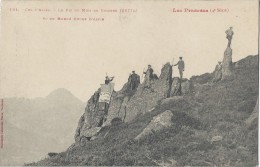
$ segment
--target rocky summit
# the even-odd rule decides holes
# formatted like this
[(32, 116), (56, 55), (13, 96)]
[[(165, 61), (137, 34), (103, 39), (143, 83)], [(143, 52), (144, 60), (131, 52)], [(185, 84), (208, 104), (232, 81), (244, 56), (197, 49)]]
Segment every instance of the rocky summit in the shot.
[(94, 93), (94, 94), (90, 99), (85, 109), (85, 112), (81, 118), (80, 118), (76, 132), (75, 139), (76, 142), (80, 142), (82, 136), (88, 137), (89, 139), (93, 136), (97, 135), (101, 128), (99, 127), (109, 126), (114, 119), (118, 119), (125, 123), (130, 122), (138, 116), (146, 113), (151, 111), (157, 104), (159, 100), (171, 97), (176, 96), (184, 95), (192, 91), (192, 83), (188, 79), (184, 79), (181, 81), (179, 77), (172, 78), (172, 67), (170, 63), (166, 63), (161, 70), (161, 74), (158, 79), (152, 79), (151, 82), (150, 88), (146, 88), (146, 80), (148, 79), (146, 76), (143, 83), (138, 86), (137, 90), (132, 91), (129, 86), (130, 85), (129, 80), (119, 92), (113, 92), (109, 106), (109, 108), (107, 112), (102, 109), (99, 102), (100, 89)]

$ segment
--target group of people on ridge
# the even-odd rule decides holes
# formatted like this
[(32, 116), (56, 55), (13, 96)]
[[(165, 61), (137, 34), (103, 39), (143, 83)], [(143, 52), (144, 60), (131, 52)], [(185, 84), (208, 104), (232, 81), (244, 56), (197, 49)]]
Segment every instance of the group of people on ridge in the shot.
[[(145, 84), (144, 82), (145, 87), (150, 88), (152, 78), (153, 79), (158, 79), (157, 75), (152, 73), (155, 71), (152, 68), (150, 64), (149, 64), (147, 69), (145, 73), (144, 71), (143, 74), (145, 74)], [(140, 76), (133, 71), (132, 70), (132, 74), (129, 75), (129, 79), (128, 80), (130, 84), (130, 86), (129, 86), (131, 90), (134, 90), (139, 86), (140, 82)], [(184, 69), (185, 68), (185, 64), (181, 57), (179, 57), (179, 62), (178, 60), (177, 64), (171, 66), (178, 66), (178, 67), (180, 78), (182, 81)], [(229, 29), (225, 31), (226, 35), (226, 37), (228, 40), (227, 48), (228, 47), (232, 46), (231, 45), (232, 38), (234, 34), (233, 29), (233, 27), (230, 27)], [(215, 71), (221, 71), (222, 67), (222, 65), (221, 61), (219, 61), (215, 69)], [(105, 84), (109, 84), (114, 78), (115, 77), (110, 77), (106, 76), (105, 83)], [(220, 75), (216, 73), (215, 75)], [(216, 82), (218, 81), (214, 81), (212, 82)], [(218, 76), (217, 78), (219, 78)]]
[[(154, 71), (149, 63), (147, 70), (142, 74), (145, 74), (145, 78), (146, 77), (144, 81), (145, 82), (144, 84), (146, 88), (150, 88), (151, 84), (151, 80), (154, 79), (158, 79), (158, 76), (152, 72), (154, 72)], [(133, 70), (131, 75), (130, 73), (128, 80), (129, 86), (131, 90), (134, 90), (139, 86), (140, 82), (140, 76), (134, 72)], [(184, 60), (183, 62), (182, 57), (179, 57), (179, 60), (177, 64), (176, 64), (172, 66), (178, 66), (180, 77), (181, 80), (183, 76), (183, 73), (185, 65)], [(105, 83), (105, 84), (109, 84), (112, 80), (113, 82), (114, 77), (110, 77), (106, 76)]]

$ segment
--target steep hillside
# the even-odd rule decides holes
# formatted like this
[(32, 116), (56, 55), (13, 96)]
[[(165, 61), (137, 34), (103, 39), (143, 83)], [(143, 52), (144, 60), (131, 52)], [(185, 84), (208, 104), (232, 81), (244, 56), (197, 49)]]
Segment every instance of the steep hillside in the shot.
[[(156, 104), (153, 102), (149, 102), (150, 109), (145, 107), (144, 112), (135, 112), (135, 117), (131, 116), (130, 121), (122, 121), (120, 114), (111, 119), (111, 124), (106, 124), (97, 135), (92, 137), (85, 145), (80, 143), (79, 139), (82, 127), (86, 122), (84, 114), (80, 119), (78, 128), (76, 134), (76, 143), (72, 145), (69, 149), (55, 156), (47, 158), (38, 162), (29, 164), (30, 165), (78, 165), (121, 166), (125, 165), (129, 166), (136, 165), (141, 166), (160, 165), (183, 166), (187, 165), (194, 166), (254, 166), (257, 164), (257, 121), (258, 116), (253, 111), (256, 106), (256, 102), (258, 97), (258, 55), (256, 56), (249, 56), (237, 62), (232, 64), (232, 74), (213, 84), (214, 73), (209, 73), (199, 76), (192, 77), (189, 82), (193, 84), (191, 85), (183, 96), (160, 94), (158, 99), (152, 99), (149, 94), (154, 92), (146, 92), (142, 95), (137, 95), (138, 91), (126, 96), (123, 92), (118, 92), (121, 96), (134, 100), (134, 96), (146, 96), (148, 100), (155, 100)], [(166, 89), (159, 89), (168, 92), (174, 92), (178, 84), (173, 85), (174, 78), (168, 90), (167, 85), (167, 78), (162, 69), (162, 73), (157, 82), (166, 84)], [(89, 101), (88, 106), (91, 106), (95, 100), (95, 94)], [(98, 113), (98, 110), (90, 110), (86, 109), (85, 113)], [(253, 119), (248, 126), (248, 120), (249, 117)], [(140, 105), (135, 103), (129, 103), (135, 106)], [(121, 106), (117, 111), (120, 113)], [(155, 91), (159, 85), (154, 87)], [(124, 98), (119, 100), (124, 102)]]
[[(52, 151), (56, 152), (65, 150), (73, 141), (73, 139), (76, 123), (82, 112), (84, 110), (85, 104), (78, 99), (65, 89), (57, 89), (44, 98), (27, 99), (25, 98), (8, 98), (4, 99), (4, 149), (0, 151), (2, 156), (6, 156), (2, 162), (0, 159), (1, 165), (21, 165), (27, 162), (37, 159), (39, 160), (47, 155), (47, 153)], [(15, 136), (19, 136), (19, 138), (15, 138)], [(30, 153), (30, 151), (34, 152), (36, 153)]]

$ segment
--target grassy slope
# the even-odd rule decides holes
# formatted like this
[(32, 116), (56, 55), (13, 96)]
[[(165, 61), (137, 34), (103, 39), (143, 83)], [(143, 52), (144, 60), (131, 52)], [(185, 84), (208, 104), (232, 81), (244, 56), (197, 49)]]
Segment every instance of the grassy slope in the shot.
[[(109, 166), (114, 165), (120, 166), (125, 165), (158, 165), (162, 162), (175, 164), (179, 166), (189, 165), (196, 166), (252, 166), (257, 164), (257, 123), (249, 129), (245, 126), (244, 120), (249, 117), (254, 108), (258, 94), (258, 56), (252, 56), (240, 61), (241, 65), (234, 70), (234, 75), (227, 80), (221, 81), (216, 84), (207, 84), (206, 81), (211, 78), (210, 74), (204, 75), (193, 80), (195, 85), (194, 92), (180, 100), (169, 103), (158, 102), (158, 104), (152, 112), (141, 115), (130, 124), (123, 123), (104, 128), (100, 134), (100, 138), (89, 142), (85, 147), (76, 146), (70, 152), (69, 159), (65, 159), (67, 152), (64, 152), (54, 157), (45, 159), (29, 165), (103, 165)], [(174, 114), (172, 127), (151, 135), (140, 141), (133, 141), (133, 138), (137, 136), (147, 125), (154, 116), (166, 110), (171, 110)], [(223, 136), (222, 141), (211, 142), (212, 136)]]

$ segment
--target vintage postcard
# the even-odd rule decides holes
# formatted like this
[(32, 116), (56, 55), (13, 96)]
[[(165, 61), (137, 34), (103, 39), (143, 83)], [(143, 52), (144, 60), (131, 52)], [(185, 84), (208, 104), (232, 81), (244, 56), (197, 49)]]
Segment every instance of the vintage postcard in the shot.
[(218, 1), (196, 0), (160, 0), (156, 1), (104, 0), (1, 0), (0, 69), (0, 166), (223, 166), (258, 166), (258, 109), (259, 85), (258, 24), (259, 4), (257, 0), (225, 0)]

